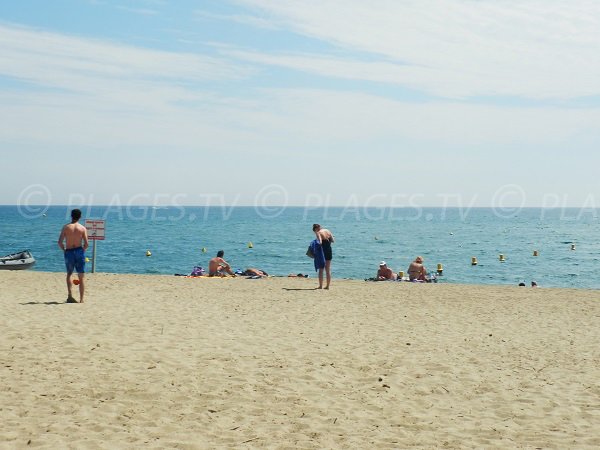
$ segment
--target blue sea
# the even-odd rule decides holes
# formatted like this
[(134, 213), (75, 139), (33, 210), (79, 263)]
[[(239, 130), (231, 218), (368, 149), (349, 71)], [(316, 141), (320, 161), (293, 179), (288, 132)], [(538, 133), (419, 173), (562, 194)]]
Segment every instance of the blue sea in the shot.
[[(600, 224), (597, 210), (525, 208), (511, 211), (488, 208), (396, 208), (208, 207), (147, 207), (96, 206), (81, 208), (85, 218), (106, 219), (106, 239), (97, 243), (96, 272), (151, 274), (189, 273), (197, 265), (207, 268), (209, 259), (222, 249), (233, 268), (257, 267), (277, 276), (293, 273), (316, 275), (311, 261), (304, 253), (312, 238), (311, 224), (318, 223), (332, 231), (336, 238), (332, 268), (334, 278), (364, 279), (375, 275), (379, 261), (383, 260), (396, 271), (405, 270), (416, 255), (423, 255), (427, 269), (434, 271), (442, 263), (444, 271), (440, 281), (444, 283), (495, 284), (513, 285), (534, 280), (542, 287), (600, 288)], [(70, 208), (63, 206), (40, 207), (0, 206), (0, 255), (30, 248), (38, 262), (33, 270), (56, 272), (64, 271), (62, 253), (56, 244), (62, 224), (69, 221)], [(471, 265), (472, 256), (477, 258), (478, 266)], [(505, 255), (506, 262), (500, 262), (499, 254)], [(91, 260), (92, 245), (87, 253)]]

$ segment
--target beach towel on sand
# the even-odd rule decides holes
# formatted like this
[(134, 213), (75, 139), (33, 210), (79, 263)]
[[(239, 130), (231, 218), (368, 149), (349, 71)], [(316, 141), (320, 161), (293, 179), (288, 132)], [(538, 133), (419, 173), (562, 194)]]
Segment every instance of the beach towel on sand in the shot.
[(314, 264), (315, 270), (322, 269), (325, 267), (325, 257), (322, 246), (315, 238), (310, 244), (314, 258), (313, 260)]

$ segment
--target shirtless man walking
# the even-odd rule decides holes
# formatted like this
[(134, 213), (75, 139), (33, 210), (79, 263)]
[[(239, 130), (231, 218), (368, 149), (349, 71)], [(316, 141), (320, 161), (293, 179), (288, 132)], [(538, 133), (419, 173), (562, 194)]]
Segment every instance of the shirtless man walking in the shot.
[(78, 272), (80, 304), (84, 302), (84, 297), (85, 251), (88, 247), (88, 240), (87, 231), (85, 227), (78, 223), (81, 216), (81, 212), (78, 208), (71, 211), (71, 223), (64, 225), (61, 231), (58, 241), (58, 245), (64, 252), (64, 257), (67, 275), (66, 278), (68, 293), (67, 303), (77, 303), (72, 294), (72, 286), (71, 277), (75, 269)]

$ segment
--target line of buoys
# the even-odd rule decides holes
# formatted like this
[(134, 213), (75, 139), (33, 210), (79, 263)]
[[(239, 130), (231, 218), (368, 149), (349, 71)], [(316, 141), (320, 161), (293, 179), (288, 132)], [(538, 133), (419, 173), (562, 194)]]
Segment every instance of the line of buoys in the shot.
[[(251, 241), (247, 243), (247, 248), (252, 249), (254, 246), (253, 241), (252, 243)], [(202, 247), (201, 250), (202, 253), (206, 253), (207, 252), (207, 248), (206, 247)], [(147, 254), (147, 256), (151, 256), (149, 255)], [(150, 251), (146, 252), (149, 253), (149, 252)]]
[[(506, 258), (504, 254), (499, 254), (499, 261), (503, 263), (506, 262)], [(476, 266), (474, 265), (478, 265), (478, 262), (477, 257), (472, 257), (471, 260), (471, 265)], [(539, 257), (539, 251), (537, 250), (533, 250), (533, 257)], [(571, 251), (575, 251), (576, 249), (576, 245), (572, 243), (570, 247)], [(441, 264), (438, 264), (438, 273), (441, 273), (440, 268)]]
[(147, 250), (146, 253), (146, 257), (151, 257), (152, 255), (151, 251), (149, 250)]

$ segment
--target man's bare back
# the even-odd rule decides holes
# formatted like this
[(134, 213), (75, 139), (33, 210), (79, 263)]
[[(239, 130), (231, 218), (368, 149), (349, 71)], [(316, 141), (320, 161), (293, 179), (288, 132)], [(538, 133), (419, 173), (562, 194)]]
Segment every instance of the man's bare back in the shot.
[(224, 253), (221, 249), (215, 258), (212, 258), (209, 262), (209, 276), (222, 276), (226, 274), (235, 276), (228, 262), (223, 259)]
[(415, 280), (426, 281), (427, 273), (426, 269), (423, 264), (423, 258), (419, 255), (414, 261), (410, 263), (408, 270), (409, 278), (411, 281)]
[(332, 234), (329, 230), (324, 228), (320, 228), (320, 229), (318, 232), (322, 240), (329, 240), (331, 244), (332, 243), (334, 242), (334, 238)]
[(87, 231), (85, 227), (78, 223), (71, 223), (63, 226), (59, 240), (59, 245), (61, 249), (66, 250), (81, 247), (83, 247), (85, 251), (88, 247), (88, 242)]
[(226, 263), (223, 258), (218, 257), (214, 257), (216, 258), (212, 258), (209, 262), (209, 274), (214, 275), (221, 271), (222, 266), (223, 267), (227, 267)]

